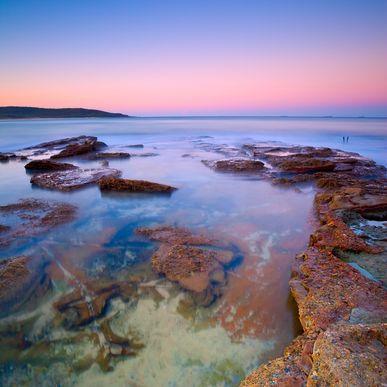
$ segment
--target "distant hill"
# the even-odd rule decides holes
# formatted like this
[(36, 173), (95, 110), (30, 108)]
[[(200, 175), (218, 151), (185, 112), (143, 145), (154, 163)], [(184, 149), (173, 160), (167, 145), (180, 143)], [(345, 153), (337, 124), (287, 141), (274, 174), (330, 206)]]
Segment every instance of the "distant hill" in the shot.
[(11, 119), (44, 118), (73, 118), (112, 117), (110, 118), (119, 117), (130, 117), (124, 114), (107, 112), (99, 110), (78, 108), (46, 108), (28, 107), (8, 106), (0, 107), (0, 119)]

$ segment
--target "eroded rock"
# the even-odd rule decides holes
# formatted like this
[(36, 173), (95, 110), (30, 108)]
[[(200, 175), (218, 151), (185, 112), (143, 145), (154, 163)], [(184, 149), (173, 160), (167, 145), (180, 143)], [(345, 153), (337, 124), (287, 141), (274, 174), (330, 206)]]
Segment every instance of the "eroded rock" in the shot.
[(67, 170), (34, 175), (31, 179), (31, 183), (42, 188), (64, 191), (69, 191), (79, 189), (93, 184), (97, 184), (103, 177), (117, 177), (121, 174), (119, 170), (107, 168), (87, 169), (76, 168), (78, 169)]

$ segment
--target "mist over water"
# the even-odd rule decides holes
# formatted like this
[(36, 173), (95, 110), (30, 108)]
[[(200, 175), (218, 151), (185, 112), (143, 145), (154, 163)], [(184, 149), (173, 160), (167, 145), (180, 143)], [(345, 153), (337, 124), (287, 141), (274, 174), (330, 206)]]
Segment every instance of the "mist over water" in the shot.
[[(75, 204), (79, 209), (76, 221), (42, 235), (28, 239), (0, 251), (0, 259), (23, 254), (40, 254), (49, 260), (49, 272), (53, 285), (49, 293), (32, 307), (27, 306), (16, 314), (0, 320), (0, 332), (2, 336), (21, 329), (31, 342), (30, 348), (10, 350), (6, 341), (0, 341), (0, 384), (79, 385), (190, 386), (233, 386), (260, 363), (280, 354), (299, 331), (295, 309), (289, 296), (288, 280), (294, 256), (306, 246), (312, 226), (313, 187), (305, 186), (299, 190), (279, 188), (255, 177), (216, 173), (200, 161), (223, 157), (201, 147), (205, 143), (234, 145), (262, 141), (279, 141), (291, 144), (326, 146), (358, 152), (386, 165), (386, 120), (366, 119), (208, 118), (149, 118), (143, 119), (96, 119), (0, 121), (0, 151), (14, 150), (46, 141), (78, 135), (94, 135), (109, 145), (131, 153), (155, 153), (153, 157), (133, 157), (129, 159), (110, 161), (110, 167), (121, 170), (123, 177), (148, 180), (171, 185), (179, 189), (170, 196), (102, 194), (96, 186), (69, 193), (54, 192), (31, 187), (23, 162), (0, 163), (0, 205), (31, 197), (57, 200)], [(137, 227), (166, 225), (185, 227), (207, 233), (233, 245), (241, 257), (239, 264), (227, 269), (227, 283), (221, 296), (209, 307), (189, 305), (187, 292), (153, 272), (149, 263), (156, 244), (140, 239), (134, 232)], [(140, 296), (126, 301), (114, 299), (98, 324), (108, 319), (112, 329), (118, 336), (136, 338), (143, 346), (132, 356), (114, 358), (109, 372), (102, 371), (94, 360), (99, 349), (93, 341), (86, 338), (95, 328), (91, 323), (74, 332), (58, 325), (52, 303), (73, 289), (73, 278), (82, 283), (92, 280), (127, 280), (135, 277), (141, 279)], [(85, 159), (70, 159), (72, 163), (85, 168), (99, 167), (98, 162)], [(142, 150), (125, 147), (134, 144), (145, 144)], [(348, 143), (342, 143), (342, 136), (349, 137)]]

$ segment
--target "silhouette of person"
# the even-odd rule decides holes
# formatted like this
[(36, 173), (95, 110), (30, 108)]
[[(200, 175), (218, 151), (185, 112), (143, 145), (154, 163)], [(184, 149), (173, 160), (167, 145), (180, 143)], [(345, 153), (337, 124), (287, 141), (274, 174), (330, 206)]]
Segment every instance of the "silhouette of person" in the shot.
[(346, 141), (348, 144), (349, 140), (349, 136), (347, 136)]

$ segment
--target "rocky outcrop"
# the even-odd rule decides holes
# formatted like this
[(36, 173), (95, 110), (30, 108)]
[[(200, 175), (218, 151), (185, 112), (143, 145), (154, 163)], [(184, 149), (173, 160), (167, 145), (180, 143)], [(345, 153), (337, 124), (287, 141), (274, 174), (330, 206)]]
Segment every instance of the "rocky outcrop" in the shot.
[(0, 318), (16, 311), (28, 302), (32, 305), (31, 298), (37, 299), (46, 293), (50, 286), (50, 281), (44, 270), (46, 262), (42, 257), (37, 258), (35, 257), (19, 256), (0, 261)]
[(48, 159), (44, 159), (42, 160), (34, 160), (25, 165), (25, 169), (33, 171), (58, 171), (65, 170), (76, 169), (77, 167), (69, 163), (62, 163), (56, 162)]
[(170, 193), (177, 189), (171, 186), (152, 182), (142, 180), (138, 180), (126, 179), (114, 177), (102, 177), (98, 182), (99, 186), (102, 191), (115, 191), (128, 192), (159, 193)]
[(69, 191), (79, 189), (93, 184), (97, 184), (103, 177), (117, 177), (121, 174), (119, 170), (107, 168), (85, 169), (76, 168), (78, 169), (74, 169), (34, 175), (30, 180), (33, 185), (48, 189), (64, 191)]
[[(341, 385), (370, 386), (380, 386), (386, 379), (383, 355), (386, 343), (387, 293), (381, 283), (341, 260), (341, 256), (357, 257), (364, 269), (368, 265), (360, 259), (365, 254), (372, 255), (375, 262), (385, 261), (386, 248), (382, 233), (370, 230), (366, 219), (386, 219), (387, 203), (385, 169), (360, 156), (326, 148), (321, 149), (308, 147), (265, 149), (258, 149), (253, 146), (247, 148), (251, 155), (267, 160), (275, 169), (269, 176), (278, 184), (297, 184), (304, 181), (314, 181), (318, 189), (315, 199), (316, 216), (319, 224), (310, 238), (309, 248), (297, 257), (292, 272), (290, 283), (291, 292), (298, 305), (299, 316), (304, 332), (284, 352), (284, 356), (261, 366), (244, 380), (240, 385), (247, 386), (284, 385), (309, 386)], [(312, 159), (305, 165), (296, 164), (306, 158)], [(284, 170), (289, 174), (281, 177)]]
[(313, 366), (309, 374), (308, 381), (308, 386), (346, 385), (351, 386), (381, 386), (387, 381), (387, 373), (385, 365), (386, 359), (387, 331), (387, 324), (341, 324), (331, 328), (320, 334), (314, 344), (313, 357)]
[(54, 227), (71, 221), (75, 218), (76, 210), (75, 206), (65, 203), (53, 201), (48, 201), (37, 199), (24, 199), (12, 204), (0, 206), (0, 221), (4, 227), (0, 235), (0, 248), (8, 245), (18, 239), (22, 238), (26, 238), (44, 233)]
[(223, 266), (229, 264), (234, 258), (233, 251), (216, 246), (216, 242), (209, 239), (203, 236), (191, 234), (188, 230), (165, 226), (163, 227), (137, 229), (137, 233), (147, 236), (150, 239), (161, 242), (161, 244), (152, 257), (152, 268), (158, 273), (165, 276), (169, 280), (177, 283), (184, 289), (188, 290), (191, 294), (196, 302), (203, 305), (210, 305), (221, 293), (222, 288), (226, 283), (226, 274)]

